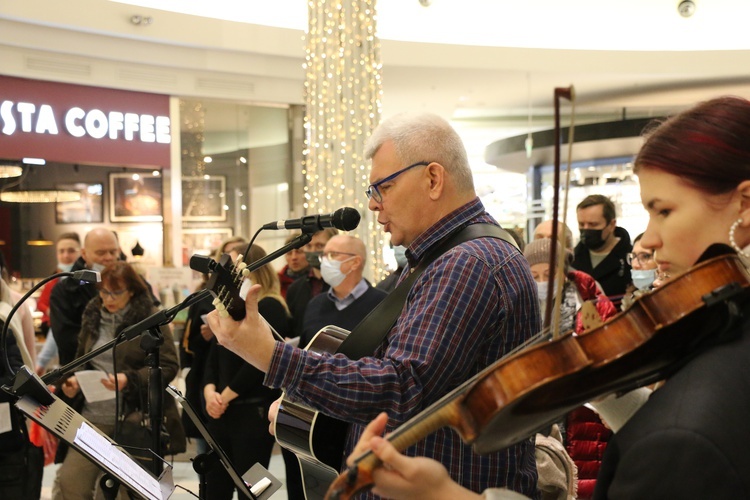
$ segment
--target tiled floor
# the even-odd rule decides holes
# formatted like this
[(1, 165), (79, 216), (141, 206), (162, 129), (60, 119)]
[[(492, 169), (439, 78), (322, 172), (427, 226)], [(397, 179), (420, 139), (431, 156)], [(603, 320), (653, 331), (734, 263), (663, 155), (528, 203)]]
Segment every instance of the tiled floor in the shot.
[[(196, 496), (194, 496), (180, 488), (176, 488), (170, 499), (177, 500), (184, 500), (193, 499), (198, 495), (199, 487), (199, 483), (197, 475), (192, 468), (192, 464), (189, 460), (195, 453), (191, 453), (189, 448), (187, 453), (180, 455), (174, 462), (173, 476), (175, 485), (179, 485), (193, 492)], [(268, 470), (273, 475), (283, 483), (285, 482), (285, 475), (284, 462), (280, 451), (276, 445)], [(45, 467), (41, 499), (39, 500), (50, 500), (53, 481), (58, 465), (50, 465)], [(271, 496), (270, 500), (287, 500), (286, 488), (283, 486), (278, 491)]]

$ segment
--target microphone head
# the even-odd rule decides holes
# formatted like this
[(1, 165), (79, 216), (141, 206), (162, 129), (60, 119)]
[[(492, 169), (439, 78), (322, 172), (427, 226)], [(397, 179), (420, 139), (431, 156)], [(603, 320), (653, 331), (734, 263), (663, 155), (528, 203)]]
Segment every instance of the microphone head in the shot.
[(359, 224), (361, 217), (359, 212), (355, 208), (349, 207), (344, 207), (335, 211), (331, 220), (332, 225), (339, 230), (349, 231), (355, 229)]
[(209, 274), (216, 267), (217, 263), (212, 259), (210, 257), (196, 254), (191, 256), (189, 264), (190, 268), (203, 274)]

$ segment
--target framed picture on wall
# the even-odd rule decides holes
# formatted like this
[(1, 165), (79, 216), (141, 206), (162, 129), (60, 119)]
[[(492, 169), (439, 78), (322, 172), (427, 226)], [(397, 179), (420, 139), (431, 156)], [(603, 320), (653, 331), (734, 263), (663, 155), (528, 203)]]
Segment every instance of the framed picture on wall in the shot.
[(182, 233), (183, 261), (183, 265), (187, 266), (191, 256), (197, 254), (206, 256), (210, 256), (215, 249), (219, 248), (223, 241), (233, 236), (233, 232), (232, 228), (183, 228)]
[(162, 176), (156, 176), (149, 172), (142, 173), (109, 173), (109, 213), (111, 222), (135, 222), (162, 221)]
[(56, 221), (58, 224), (77, 223), (99, 223), (103, 222), (103, 184), (99, 183), (90, 184), (86, 183), (58, 184), (55, 189), (64, 190), (75, 191), (79, 192), (81, 196), (80, 200), (72, 202), (59, 202), (55, 204)]
[(227, 217), (225, 206), (225, 198), (226, 180), (225, 176), (212, 175), (201, 177), (182, 177), (182, 193), (183, 221), (198, 221), (202, 222), (215, 221), (225, 221)]

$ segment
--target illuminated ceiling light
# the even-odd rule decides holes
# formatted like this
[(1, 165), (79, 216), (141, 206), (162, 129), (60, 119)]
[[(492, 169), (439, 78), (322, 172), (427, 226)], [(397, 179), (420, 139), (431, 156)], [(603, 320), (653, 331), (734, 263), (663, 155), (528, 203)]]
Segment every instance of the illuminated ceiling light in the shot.
[(210, 179), (210, 175), (208, 174), (204, 174), (203, 177), (204, 180), (208, 180)]
[(211, 163), (212, 161), (212, 157), (210, 156), (205, 156), (203, 160), (204, 160), (205, 163)]
[(43, 159), (39, 158), (23, 158), (22, 161), (23, 163), (31, 165), (45, 165), (46, 163), (47, 162)]
[(159, 170), (153, 170), (152, 172), (152, 176), (157, 177), (159, 177), (161, 174)]
[(132, 175), (132, 180), (137, 181), (140, 179), (140, 175), (136, 173)]
[(0, 178), (9, 178), (18, 177), (22, 175), (23, 171), (21, 167), (14, 165), (0, 165)]
[(0, 193), (0, 201), (11, 203), (42, 203), (79, 201), (82, 198), (80, 192), (76, 191), (52, 190), (26, 190), (24, 191), (11, 191)]
[(243, 156), (242, 155), (239, 159), (241, 163), (245, 164), (247, 163), (247, 159)]
[(40, 229), (39, 234), (37, 239), (33, 239), (27, 240), (27, 245), (32, 246), (50, 246), (54, 244), (54, 242), (45, 238), (44, 237), (41, 230)]

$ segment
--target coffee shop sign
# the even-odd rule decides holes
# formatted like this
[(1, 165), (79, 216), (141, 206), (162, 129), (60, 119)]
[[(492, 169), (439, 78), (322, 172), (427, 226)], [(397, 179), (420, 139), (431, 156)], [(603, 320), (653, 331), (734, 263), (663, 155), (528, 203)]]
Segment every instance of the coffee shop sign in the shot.
[[(168, 116), (158, 116), (128, 112), (114, 111), (105, 112), (99, 109), (85, 110), (79, 107), (72, 107), (60, 115), (63, 129), (72, 136), (78, 138), (87, 136), (96, 139), (108, 138), (114, 140), (139, 141), (145, 143), (170, 143), (170, 120)], [(0, 105), (0, 133), (9, 137), (19, 131), (26, 133), (58, 135), (61, 127), (52, 105), (42, 104), (37, 107), (34, 103), (5, 100)]]

